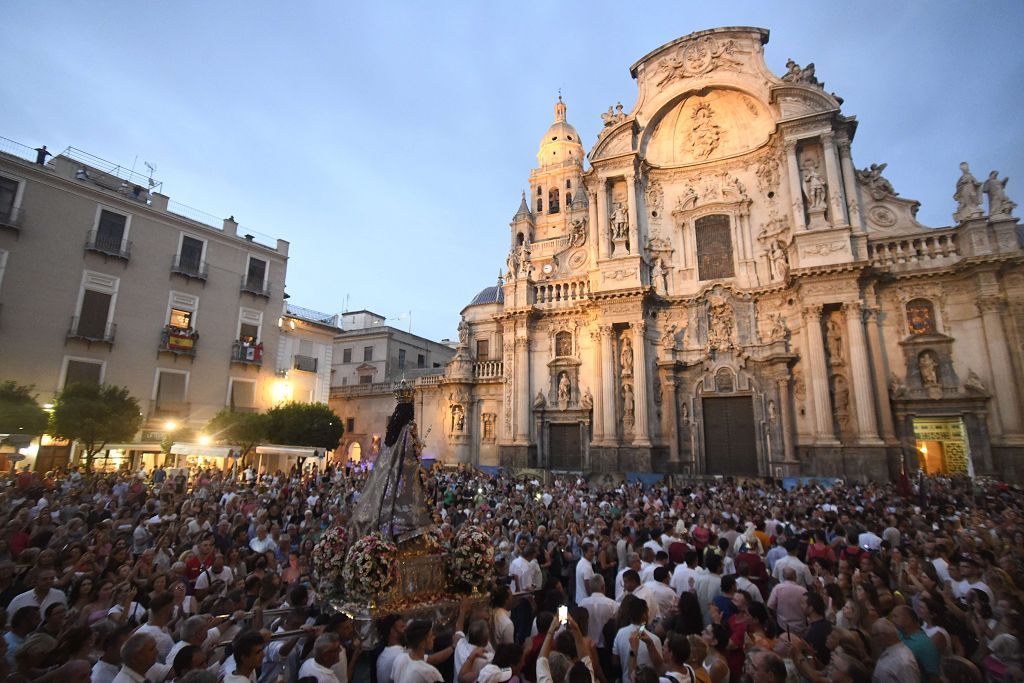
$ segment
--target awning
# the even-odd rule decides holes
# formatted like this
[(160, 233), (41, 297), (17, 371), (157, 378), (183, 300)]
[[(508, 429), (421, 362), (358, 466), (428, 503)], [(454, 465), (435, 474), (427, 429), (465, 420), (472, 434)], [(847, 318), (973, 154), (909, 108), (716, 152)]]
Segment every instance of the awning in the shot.
[(283, 455), (299, 457), (313, 457), (315, 452), (319, 451), (321, 456), (324, 453), (323, 449), (317, 449), (310, 447), (304, 447), (277, 445), (265, 445), (257, 446), (255, 453), (265, 455)]
[(156, 452), (161, 451), (161, 444), (153, 442), (144, 442), (140, 443), (115, 443), (105, 445), (102, 450), (128, 450), (133, 451)]
[(187, 455), (223, 458), (229, 457), (232, 448), (228, 446), (205, 445), (192, 443), (176, 442), (171, 446), (171, 454), (178, 455)]

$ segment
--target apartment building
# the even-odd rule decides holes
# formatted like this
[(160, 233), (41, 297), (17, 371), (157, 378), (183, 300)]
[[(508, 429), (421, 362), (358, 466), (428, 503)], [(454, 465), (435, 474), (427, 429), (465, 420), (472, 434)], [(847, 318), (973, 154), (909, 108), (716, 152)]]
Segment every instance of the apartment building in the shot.
[[(288, 241), (261, 240), (241, 229), (233, 217), (221, 220), (172, 200), (150, 179), (72, 147), (41, 165), (34, 149), (0, 137), (0, 379), (34, 385), (44, 401), (72, 382), (95, 382), (125, 386), (139, 401), (147, 421), (134, 443), (109, 445), (115, 460), (155, 452), (168, 431), (198, 430), (221, 409), (261, 410), (273, 404), (282, 390), (274, 363), (290, 344), (281, 345)], [(46, 468), (67, 460), (69, 447), (47, 453)]]

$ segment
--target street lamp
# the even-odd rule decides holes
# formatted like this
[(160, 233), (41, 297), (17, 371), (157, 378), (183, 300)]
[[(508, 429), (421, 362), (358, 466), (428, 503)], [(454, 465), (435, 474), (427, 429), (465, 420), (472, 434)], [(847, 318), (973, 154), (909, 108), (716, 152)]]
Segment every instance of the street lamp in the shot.
[(208, 435), (202, 434), (198, 438), (199, 444), (204, 446), (208, 445), (212, 442), (212, 438)]
[(169, 420), (164, 423), (164, 427), (165, 431), (171, 432), (176, 430), (178, 426), (176, 422), (172, 420)]

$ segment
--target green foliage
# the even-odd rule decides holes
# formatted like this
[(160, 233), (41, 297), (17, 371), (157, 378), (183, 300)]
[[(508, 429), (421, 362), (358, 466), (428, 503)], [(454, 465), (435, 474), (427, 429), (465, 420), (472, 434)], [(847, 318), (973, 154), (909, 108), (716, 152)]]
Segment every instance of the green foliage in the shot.
[(326, 404), (320, 403), (311, 404), (292, 402), (276, 407), (268, 411), (266, 415), (268, 422), (268, 437), (271, 442), (283, 445), (302, 446), (331, 450), (337, 448), (344, 431), (342, 421)]
[(108, 385), (70, 384), (54, 400), (54, 409), (51, 419), (50, 432), (54, 437), (78, 441), (85, 451), (85, 465), (87, 470), (91, 470), (93, 457), (109, 442), (130, 441), (139, 430), (143, 420), (138, 402), (125, 388)]
[(47, 414), (37, 402), (31, 386), (20, 385), (12, 381), (8, 381), (0, 384), (0, 433), (32, 437), (40, 435), (45, 431), (49, 419)]
[(266, 441), (267, 437), (267, 417), (263, 414), (251, 412), (235, 412), (225, 408), (217, 414), (207, 425), (204, 432), (216, 441), (229, 443), (238, 446), (242, 452), (241, 462), (244, 466), (246, 458), (257, 446)]

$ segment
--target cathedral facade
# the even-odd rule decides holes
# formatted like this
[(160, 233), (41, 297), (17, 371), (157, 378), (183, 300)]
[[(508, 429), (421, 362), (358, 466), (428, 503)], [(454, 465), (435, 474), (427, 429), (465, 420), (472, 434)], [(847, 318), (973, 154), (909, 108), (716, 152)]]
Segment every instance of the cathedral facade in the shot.
[(809, 475), (885, 480), (920, 466), (930, 472), (977, 472), (1021, 479), (1024, 441), (1021, 388), (1024, 384), (1024, 254), (1005, 184), (994, 171), (983, 184), (962, 163), (952, 225), (933, 229), (916, 222), (918, 202), (899, 196), (877, 163), (858, 170), (851, 155), (856, 123), (816, 77), (813, 65), (790, 64), (780, 78), (763, 61), (767, 30), (730, 27), (691, 34), (653, 50), (630, 68), (639, 90), (633, 108), (609, 107), (597, 142), (586, 151), (559, 97), (552, 124), (540, 141), (537, 165), (510, 225), (508, 253), (499, 284), (482, 290), (462, 312), (458, 352), (440, 380), (422, 388), (442, 429), (433, 437), (443, 460), (484, 465), (607, 473), (641, 472), (774, 477)]

